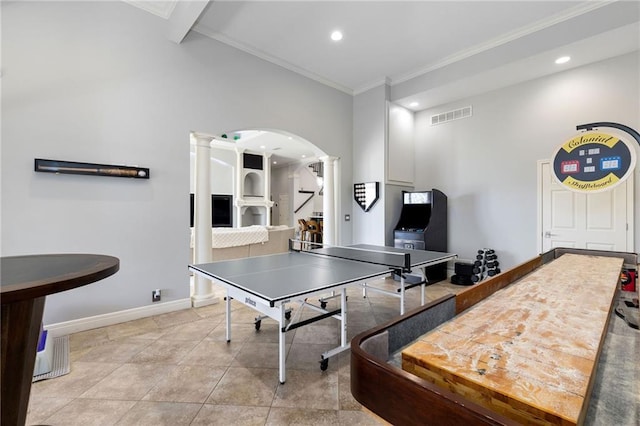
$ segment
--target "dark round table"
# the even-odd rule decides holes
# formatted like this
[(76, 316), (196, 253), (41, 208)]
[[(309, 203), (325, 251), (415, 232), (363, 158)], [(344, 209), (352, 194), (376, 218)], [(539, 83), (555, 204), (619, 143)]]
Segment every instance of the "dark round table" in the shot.
[(9, 426), (25, 424), (37, 348), (46, 295), (76, 288), (105, 278), (119, 271), (119, 259), (111, 256), (91, 254), (44, 254), (7, 257), (0, 258), (1, 343), (0, 341), (1, 359), (0, 379), (1, 383), (0, 401), (2, 405), (0, 424)]

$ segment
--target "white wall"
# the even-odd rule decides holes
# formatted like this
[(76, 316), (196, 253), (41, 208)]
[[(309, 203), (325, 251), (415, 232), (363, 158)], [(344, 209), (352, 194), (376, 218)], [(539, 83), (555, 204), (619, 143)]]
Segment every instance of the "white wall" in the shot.
[(415, 173), (414, 169), (416, 165), (413, 159), (415, 150), (415, 114), (411, 111), (396, 104), (389, 103), (388, 116), (388, 134), (386, 152), (386, 168), (387, 172), (385, 190), (385, 245), (390, 246), (395, 246), (395, 238), (394, 231), (399, 221), (403, 206), (402, 191), (425, 190), (432, 188), (414, 188)]
[[(640, 55), (636, 52), (626, 55), (459, 101), (416, 114), (416, 187), (441, 189), (449, 198), (449, 250), (469, 259), (481, 247), (491, 247), (497, 250), (502, 265), (508, 268), (537, 255), (536, 238), (536, 168), (537, 160), (550, 158), (557, 147), (576, 133), (575, 125), (599, 121), (617, 122), (640, 130)], [(430, 127), (430, 116), (468, 105), (473, 105), (473, 117)], [(636, 208), (636, 248), (640, 241), (638, 208)], [(640, 191), (640, 185), (636, 184), (636, 192)]]
[[(352, 164), (352, 97), (193, 32), (179, 46), (166, 39), (166, 21), (122, 2), (2, 2), (2, 255), (60, 252), (96, 252), (120, 257), (121, 271), (103, 281), (47, 298), (44, 321), (48, 324), (151, 305), (151, 289), (163, 288), (163, 302), (188, 298), (189, 229), (189, 131), (217, 134), (233, 129), (257, 128), (282, 129), (303, 137), (329, 154), (341, 157), (346, 165)], [(151, 179), (145, 180), (33, 173), (33, 161), (35, 157), (100, 163), (133, 164), (151, 168)], [(343, 207), (350, 209), (351, 169), (343, 169)], [(351, 240), (351, 227), (346, 225), (342, 238)]]
[[(231, 150), (216, 148), (211, 148), (210, 174), (210, 185), (212, 194), (234, 194), (234, 188), (236, 160), (237, 153)], [(195, 149), (190, 149), (190, 192), (195, 192)]]
[(372, 182), (380, 182), (380, 199), (368, 212), (364, 212), (357, 204), (353, 197), (353, 185), (348, 191), (353, 207), (353, 243), (385, 245), (385, 158), (386, 122), (388, 90), (388, 86), (382, 85), (371, 89), (354, 97), (353, 120), (354, 125), (353, 140), (353, 183)]

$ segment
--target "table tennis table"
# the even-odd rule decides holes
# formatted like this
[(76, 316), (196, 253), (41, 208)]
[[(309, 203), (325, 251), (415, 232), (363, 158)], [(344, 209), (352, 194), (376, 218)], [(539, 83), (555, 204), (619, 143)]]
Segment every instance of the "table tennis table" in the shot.
[[(424, 286), (430, 284), (426, 281), (424, 268), (457, 258), (455, 254), (439, 252), (404, 249), (372, 245), (336, 246), (310, 246), (304, 242), (290, 240), (289, 251), (285, 253), (214, 262), (203, 264), (189, 265), (190, 270), (226, 288), (226, 341), (231, 342), (231, 299), (235, 300), (261, 313), (255, 320), (256, 331), (260, 328), (261, 320), (268, 317), (279, 323), (279, 380), (283, 385), (286, 379), (285, 362), (285, 332), (331, 317), (341, 321), (341, 345), (322, 354), (320, 364), (321, 370), (326, 370), (329, 358), (349, 348), (347, 340), (347, 303), (346, 288), (353, 285), (364, 285), (368, 290), (380, 291), (400, 298), (400, 313), (404, 314), (405, 290), (410, 286), (421, 285), (421, 304), (424, 304)], [(367, 285), (367, 281), (392, 273), (397, 273), (400, 279), (397, 293)], [(297, 321), (291, 319), (291, 302), (300, 302), (300, 308), (307, 307), (319, 313), (314, 317)], [(404, 275), (416, 268), (421, 268), (423, 281), (417, 284), (405, 285)], [(326, 300), (332, 297), (340, 298), (340, 308), (332, 310), (326, 310)], [(331, 297), (319, 300), (319, 305), (308, 300), (314, 295), (327, 295)]]

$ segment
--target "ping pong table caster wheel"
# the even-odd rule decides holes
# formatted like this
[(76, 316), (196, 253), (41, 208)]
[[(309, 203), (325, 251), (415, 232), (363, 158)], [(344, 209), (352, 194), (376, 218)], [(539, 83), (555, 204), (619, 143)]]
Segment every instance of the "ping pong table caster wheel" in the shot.
[(254, 325), (255, 325), (255, 330), (258, 331), (260, 330), (261, 324), (261, 320), (257, 320)]
[(322, 358), (320, 362), (320, 367), (321, 371), (326, 371), (328, 367), (329, 358)]
[(327, 302), (325, 301), (321, 301), (320, 305), (322, 309), (325, 309), (327, 305)]

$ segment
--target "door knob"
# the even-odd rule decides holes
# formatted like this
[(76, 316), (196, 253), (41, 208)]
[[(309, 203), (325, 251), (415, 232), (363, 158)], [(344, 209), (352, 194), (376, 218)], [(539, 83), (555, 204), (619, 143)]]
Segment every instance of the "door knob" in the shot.
[(549, 231), (547, 231), (544, 233), (544, 237), (547, 238), (551, 238), (553, 236), (557, 236), (557, 234), (554, 234)]

